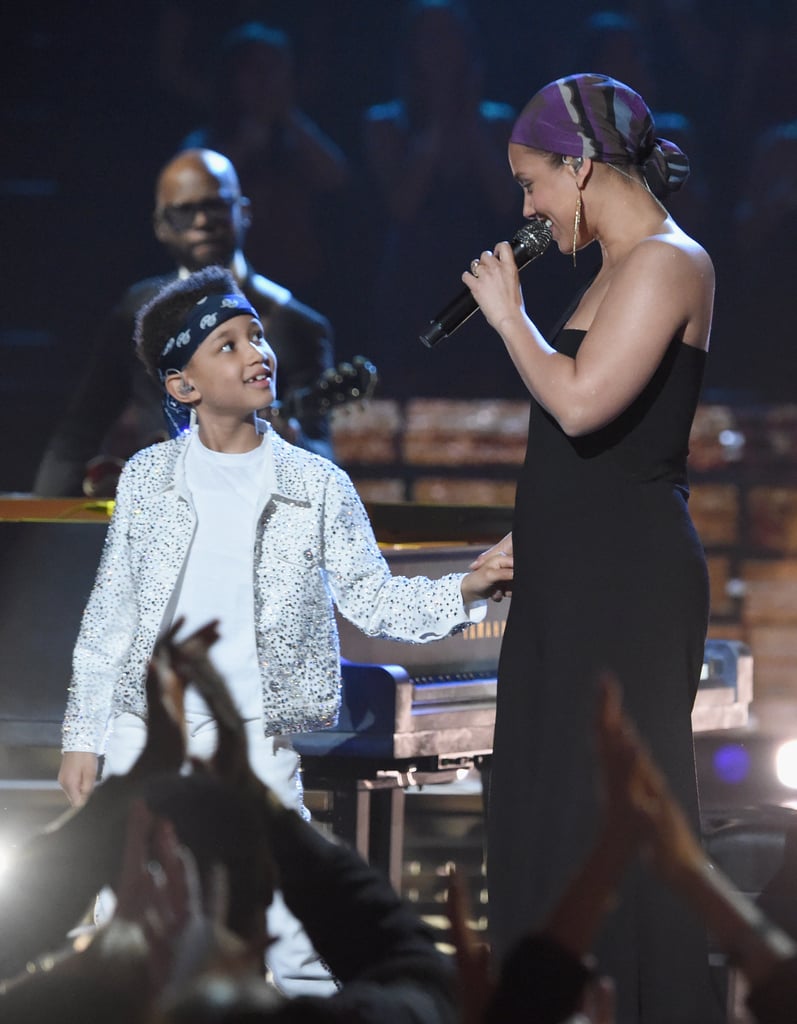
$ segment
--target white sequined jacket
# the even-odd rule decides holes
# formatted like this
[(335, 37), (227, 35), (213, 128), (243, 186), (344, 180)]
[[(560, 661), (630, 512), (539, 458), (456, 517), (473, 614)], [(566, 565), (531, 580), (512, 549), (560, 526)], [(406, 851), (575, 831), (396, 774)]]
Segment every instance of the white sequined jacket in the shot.
[[(468, 615), (459, 592), (462, 574), (451, 574), (440, 579), (393, 577), (377, 545), (368, 517), (348, 476), (331, 462), (290, 445), (271, 431), (276, 487), (260, 512), (253, 555), (256, 643), (262, 683), (263, 724), (266, 735), (316, 730), (336, 723), (340, 702), (339, 642), (333, 606), (368, 635), (419, 643), (438, 639), (485, 616), (481, 604)], [(183, 473), (184, 455), (193, 434), (143, 450), (129, 460), (120, 478), (115, 506), (94, 586), (84, 613), (73, 657), (73, 672), (63, 729), (63, 750), (102, 752), (109, 721), (123, 711), (146, 717), (145, 680), (147, 662), (162, 628), (170, 621), (175, 588), (194, 534), (195, 518)]]

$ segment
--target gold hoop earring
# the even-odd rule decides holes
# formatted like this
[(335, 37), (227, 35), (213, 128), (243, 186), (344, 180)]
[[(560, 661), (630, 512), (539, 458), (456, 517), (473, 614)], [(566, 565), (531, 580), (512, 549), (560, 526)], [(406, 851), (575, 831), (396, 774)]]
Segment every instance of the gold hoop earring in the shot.
[(581, 191), (579, 190), (577, 194), (577, 202), (575, 211), (574, 222), (572, 248), (572, 252), (573, 266), (576, 267), (576, 261), (577, 243), (582, 211), (582, 200)]

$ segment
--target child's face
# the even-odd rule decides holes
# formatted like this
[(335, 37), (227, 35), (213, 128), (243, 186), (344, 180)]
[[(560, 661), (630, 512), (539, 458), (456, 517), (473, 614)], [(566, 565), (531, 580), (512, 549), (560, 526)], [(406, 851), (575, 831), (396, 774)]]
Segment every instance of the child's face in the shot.
[(244, 417), (271, 404), (276, 398), (276, 356), (266, 340), (259, 320), (244, 314), (224, 322), (210, 334), (195, 352), (184, 369), (182, 377), (194, 388), (194, 395), (198, 400), (196, 407), (201, 419), (211, 416)]

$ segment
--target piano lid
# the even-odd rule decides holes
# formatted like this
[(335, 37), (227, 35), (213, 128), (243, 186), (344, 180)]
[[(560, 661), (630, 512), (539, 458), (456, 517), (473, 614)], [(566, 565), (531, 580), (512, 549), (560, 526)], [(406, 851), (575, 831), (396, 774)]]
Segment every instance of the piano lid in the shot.
[(452, 505), (417, 503), (386, 503), (370, 502), (366, 506), (375, 535), (380, 542), (391, 544), (413, 543), (418, 542), (469, 545), (479, 545), (481, 551), (496, 543), (512, 530), (513, 507), (502, 505)]

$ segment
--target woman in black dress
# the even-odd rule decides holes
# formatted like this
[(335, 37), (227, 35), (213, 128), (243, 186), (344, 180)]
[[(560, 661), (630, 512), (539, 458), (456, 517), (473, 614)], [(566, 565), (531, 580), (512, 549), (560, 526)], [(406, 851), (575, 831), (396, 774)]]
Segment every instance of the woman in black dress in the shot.
[[(594, 242), (601, 247), (601, 266), (549, 343), (525, 310), (511, 247), (504, 242), (474, 261), (464, 277), (491, 326), (498, 332), (530, 393), (532, 406), (527, 455), (518, 486), (513, 533), (498, 546), (515, 552), (512, 600), (500, 661), (497, 718), (489, 802), (488, 871), (492, 939), (498, 956), (543, 916), (588, 847), (597, 816), (597, 765), (593, 742), (595, 679), (602, 669), (612, 670), (623, 684), (625, 705), (695, 827), (699, 827), (690, 716), (701, 668), (708, 614), (708, 587), (703, 551), (688, 514), (686, 463), (689, 433), (700, 390), (711, 324), (714, 278), (710, 257), (670, 217), (660, 199), (686, 180), (689, 162), (676, 146), (656, 138), (651, 114), (638, 93), (606, 76), (582, 74), (552, 82), (532, 98), (514, 125), (509, 148), (511, 170), (524, 192), (524, 216), (547, 221), (560, 251), (575, 260), (577, 251)], [(711, 988), (705, 937), (685, 909), (635, 864), (596, 949), (600, 968), (617, 982), (618, 1024), (707, 1024), (722, 1017)]]

